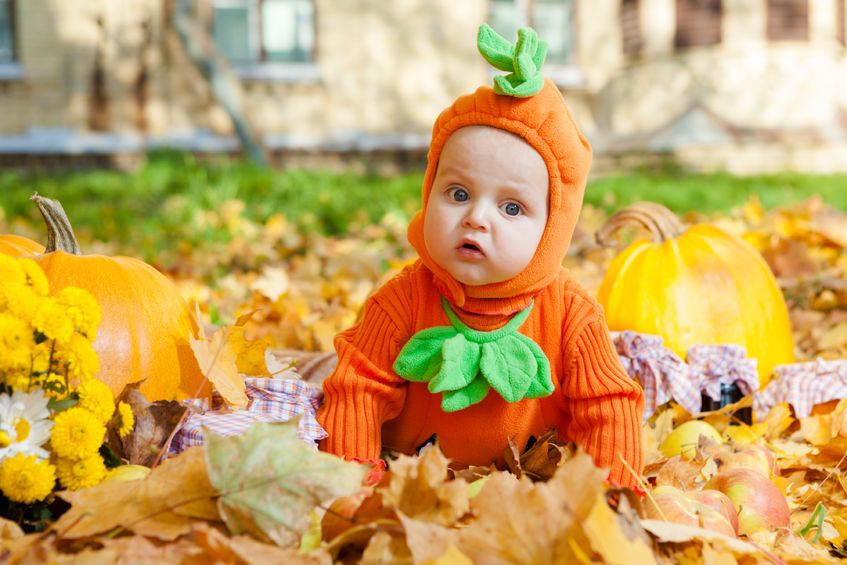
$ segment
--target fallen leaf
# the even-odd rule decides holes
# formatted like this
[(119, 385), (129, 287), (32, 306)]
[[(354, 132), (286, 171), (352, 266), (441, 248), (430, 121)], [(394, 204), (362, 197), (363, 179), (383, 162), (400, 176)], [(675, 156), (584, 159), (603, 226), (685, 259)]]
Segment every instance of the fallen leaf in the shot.
[(59, 496), (71, 504), (71, 508), (53, 525), (53, 529), (63, 538), (74, 539), (89, 536), (119, 528), (164, 540), (172, 540), (189, 531), (192, 520), (199, 518), (209, 520), (220, 519), (213, 503), (218, 494), (208, 480), (203, 447), (193, 447), (155, 467), (145, 479), (126, 482), (109, 481), (91, 488), (77, 491), (60, 491)]
[(389, 563), (399, 565), (411, 565), (413, 561), (409, 549), (404, 540), (401, 536), (391, 534), (385, 531), (378, 531), (370, 539), (363, 553), (360, 563)]
[(462, 480), (448, 480), (448, 460), (436, 445), (428, 449), (419, 457), (401, 456), (391, 464), (391, 477), (387, 487), (380, 489), (385, 503), (409, 517), (445, 526), (452, 526), (470, 509), (466, 482)]
[(277, 302), (281, 296), (287, 293), (290, 287), (290, 281), (287, 273), (284, 268), (266, 266), (262, 271), (261, 275), (250, 285), (250, 289), (254, 291), (259, 292), (266, 297), (272, 302)]
[(208, 556), (210, 562), (221, 563), (240, 563), (262, 565), (269, 563), (284, 563), (288, 565), (328, 565), (332, 563), (330, 555), (320, 548), (304, 553), (297, 550), (281, 548), (275, 545), (264, 543), (248, 536), (237, 536), (229, 537), (219, 530), (204, 523), (196, 524), (191, 534), (197, 545), (203, 548)]
[(0, 517), (0, 540), (18, 539), (24, 536), (24, 533), (17, 523), (2, 517)]
[(133, 430), (128, 436), (121, 438), (117, 432), (114, 421), (110, 425), (108, 431), (108, 443), (117, 456), (131, 464), (136, 464), (150, 467), (161, 455), (166, 443), (188, 409), (184, 404), (174, 401), (163, 401), (149, 402), (139, 390), (140, 383), (133, 383), (126, 386), (120, 398), (130, 406), (135, 418)]
[(561, 466), (549, 481), (534, 483), (527, 478), (518, 479), (507, 473), (497, 473), (490, 475), (480, 492), (471, 502), (472, 512), (477, 519), (460, 531), (458, 548), (474, 562), (510, 562), (526, 564), (576, 563), (580, 555), (590, 551), (589, 543), (578, 526), (589, 514), (598, 496), (604, 489), (604, 482), (607, 472), (594, 466), (590, 456), (581, 452)]
[(640, 523), (643, 528), (655, 536), (661, 543), (682, 543), (697, 540), (720, 545), (738, 555), (760, 554), (760, 550), (755, 545), (739, 539), (730, 537), (724, 534), (698, 527), (657, 520), (641, 520)]
[(604, 558), (606, 563), (632, 563), (645, 564), (656, 563), (649, 538), (638, 524), (627, 521), (625, 517), (614, 512), (608, 505), (605, 497), (602, 493), (598, 493), (597, 499), (590, 513), (582, 523), (582, 527), (594, 550)]
[(659, 470), (656, 476), (656, 485), (666, 485), (675, 487), (682, 490), (690, 490), (702, 485), (706, 482), (707, 478), (703, 476), (702, 470), (705, 462), (696, 460), (688, 460), (684, 459), (680, 456), (674, 456), (668, 460)]
[(352, 494), (360, 490), (365, 467), (316, 450), (297, 436), (299, 417), (284, 423), (259, 423), (252, 426), (242, 435), (225, 437), (210, 433), (207, 438), (206, 455), (210, 481), (220, 493), (219, 508), (225, 522), (232, 533), (248, 533), (286, 547), (296, 543), (309, 526), (309, 514), (314, 507), (331, 499)]
[(415, 563), (430, 562), (436, 562), (447, 554), (451, 547), (458, 551), (455, 547), (458, 537), (458, 532), (441, 525), (411, 518), (399, 512), (398, 517), (406, 533), (406, 542), (410, 550)]
[(246, 386), (243, 377), (239, 374), (237, 366), (237, 354), (228, 338), (230, 328), (224, 327), (219, 329), (207, 339), (202, 325), (197, 339), (190, 337), (190, 345), (201, 371), (228, 405), (234, 408), (243, 408), (247, 406)]

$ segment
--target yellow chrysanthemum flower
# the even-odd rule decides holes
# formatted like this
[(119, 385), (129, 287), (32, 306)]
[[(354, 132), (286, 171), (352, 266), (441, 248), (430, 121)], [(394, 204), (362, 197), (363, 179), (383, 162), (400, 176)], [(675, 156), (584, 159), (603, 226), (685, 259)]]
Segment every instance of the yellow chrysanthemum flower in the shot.
[(76, 490), (91, 487), (100, 484), (107, 475), (107, 470), (103, 460), (98, 452), (82, 459), (76, 460), (61, 458), (57, 459), (56, 466), (56, 473), (62, 486), (71, 490)]
[(122, 401), (118, 403), (117, 410), (117, 414), (118, 420), (117, 425), (119, 434), (122, 439), (131, 433), (134, 427), (134, 415), (129, 404)]
[(102, 444), (106, 431), (105, 427), (93, 413), (79, 406), (75, 406), (58, 414), (54, 418), (55, 424), (53, 428), (50, 441), (54, 454), (61, 458), (80, 460), (96, 454)]
[(17, 286), (6, 294), (9, 300), (7, 307), (8, 312), (26, 323), (31, 324), (42, 303), (49, 298), (38, 296), (31, 287), (26, 285), (22, 286)]
[(0, 465), (0, 489), (7, 498), (14, 501), (29, 504), (42, 500), (48, 496), (54, 487), (56, 479), (56, 468), (47, 461), (39, 461), (35, 455), (26, 455), (19, 453), (6, 459)]
[(87, 291), (81, 288), (73, 287), (65, 287), (56, 296), (57, 303), (64, 307), (67, 316), (76, 330), (81, 333), (91, 341), (95, 340), (97, 327), (101, 319), (101, 309), (94, 297)]
[(2, 374), (1, 382), (8, 386), (13, 390), (19, 390), (28, 391), (37, 384), (37, 379), (32, 378), (28, 368), (11, 371), (1, 372)]
[(67, 343), (58, 348), (54, 355), (59, 362), (60, 368), (64, 370), (69, 382), (74, 383), (81, 383), (93, 377), (99, 372), (99, 359), (91, 343), (80, 334), (74, 333)]
[(6, 309), (12, 301), (10, 296), (26, 285), (27, 281), (26, 273), (22, 267), (19, 260), (6, 255), (0, 254), (0, 294), (0, 309)]
[(18, 318), (3, 312), (0, 316), (0, 371), (12, 371), (29, 367), (31, 363), (31, 349), (34, 345), (32, 328)]
[(79, 406), (92, 412), (104, 425), (110, 420), (115, 410), (115, 403), (110, 387), (98, 379), (92, 378), (88, 378), (83, 380), (81, 385), (76, 389), (79, 396)]
[(30, 259), (20, 259), (20, 264), (25, 274), (28, 285), (32, 288), (36, 295), (44, 297), (49, 294), (49, 283), (46, 276), (43, 271), (37, 263)]
[(65, 307), (57, 302), (56, 299), (51, 297), (43, 300), (39, 306), (33, 317), (33, 325), (37, 330), (45, 335), (49, 339), (55, 339), (58, 345), (66, 345), (74, 334), (74, 327), (73, 322), (66, 312)]
[(47, 374), (39, 376), (37, 380), (32, 381), (44, 390), (45, 395), (55, 400), (59, 400), (67, 397), (69, 393), (66, 383), (65, 377), (52, 372)]

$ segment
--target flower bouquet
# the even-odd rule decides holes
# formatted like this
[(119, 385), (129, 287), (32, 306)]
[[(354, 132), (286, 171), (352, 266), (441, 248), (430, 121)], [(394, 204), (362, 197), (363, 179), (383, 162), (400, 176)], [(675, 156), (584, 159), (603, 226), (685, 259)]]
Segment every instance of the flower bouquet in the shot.
[(60, 488), (75, 490), (100, 484), (120, 462), (104, 444), (107, 426), (111, 424), (123, 436), (129, 434), (134, 424), (133, 412), (125, 402), (116, 403), (109, 386), (94, 377), (99, 372), (99, 361), (93, 345), (101, 315), (98, 303), (88, 292), (79, 288), (67, 287), (51, 297), (47, 278), (34, 261), (0, 254), (0, 516), (17, 522), (26, 529), (38, 530), (53, 516), (54, 491)]

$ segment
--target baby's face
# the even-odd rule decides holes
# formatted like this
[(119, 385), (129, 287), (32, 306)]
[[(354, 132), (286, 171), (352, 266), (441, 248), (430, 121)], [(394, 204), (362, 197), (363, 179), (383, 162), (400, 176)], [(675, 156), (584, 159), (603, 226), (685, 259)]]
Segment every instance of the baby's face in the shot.
[(459, 282), (475, 286), (505, 281), (519, 274), (531, 261), (546, 225), (548, 210), (548, 172), (542, 157), (526, 142), (517, 136), (498, 129), (484, 126), (470, 126), (456, 130), (444, 145), (431, 191), (424, 220), (424, 234), (427, 250), (435, 261)]

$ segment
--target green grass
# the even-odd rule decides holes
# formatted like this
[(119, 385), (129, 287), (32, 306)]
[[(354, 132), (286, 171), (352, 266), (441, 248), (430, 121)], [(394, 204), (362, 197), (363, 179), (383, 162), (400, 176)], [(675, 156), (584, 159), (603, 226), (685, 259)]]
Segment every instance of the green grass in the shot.
[(726, 212), (745, 203), (754, 195), (758, 197), (766, 209), (804, 200), (819, 194), (829, 206), (842, 210), (847, 210), (847, 174), (831, 175), (809, 175), (797, 173), (786, 173), (740, 177), (724, 173), (690, 174), (670, 172), (642, 173), (598, 179), (589, 182), (585, 198), (587, 202), (611, 211), (639, 200), (647, 200), (661, 203), (678, 213), (691, 211), (712, 212)]
[[(180, 242), (199, 247), (208, 242), (225, 242), (233, 235), (223, 224), (222, 203), (241, 200), (245, 207), (234, 215), (260, 223), (275, 213), (282, 213), (302, 230), (341, 235), (354, 223), (374, 222), (390, 211), (407, 218), (418, 207), (422, 172), (390, 177), (365, 176), (356, 174), (295, 170), (273, 171), (261, 170), (244, 161), (225, 160), (216, 164), (201, 163), (185, 153), (152, 154), (145, 165), (135, 172), (97, 171), (44, 174), (0, 172), (0, 230), (16, 230), (22, 222), (35, 237), (42, 232), (41, 221), (29, 197), (34, 191), (62, 201), (81, 239), (107, 241), (148, 259)], [(672, 167), (661, 170), (590, 180), (585, 201), (610, 212), (637, 200), (657, 201), (680, 213), (691, 211), (714, 212), (727, 211), (745, 202), (756, 194), (767, 209), (820, 194), (829, 205), (847, 211), (847, 175), (807, 175), (791, 173), (738, 177), (723, 173), (691, 175)]]

